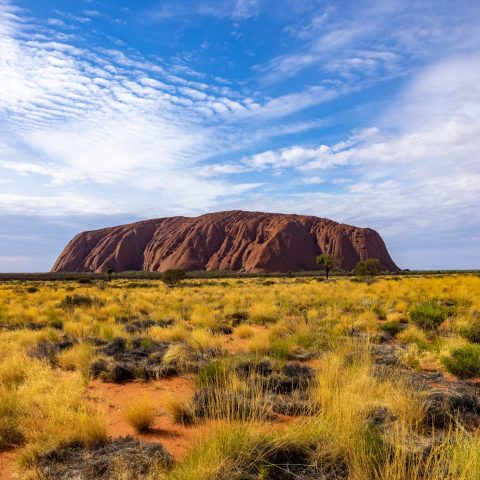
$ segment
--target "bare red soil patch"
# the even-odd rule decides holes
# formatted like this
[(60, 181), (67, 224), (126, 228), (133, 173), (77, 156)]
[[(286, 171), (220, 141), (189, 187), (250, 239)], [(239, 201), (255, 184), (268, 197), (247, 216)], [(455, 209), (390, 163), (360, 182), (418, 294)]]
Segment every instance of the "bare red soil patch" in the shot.
[(14, 465), (18, 452), (15, 450), (9, 450), (7, 451), (0, 452), (0, 480), (11, 480), (15, 478), (14, 473)]
[(232, 355), (244, 353), (248, 353), (248, 345), (251, 339), (263, 334), (268, 331), (268, 327), (261, 325), (247, 325), (250, 327), (254, 334), (251, 338), (240, 338), (234, 333), (230, 335), (226, 335), (222, 336), (223, 343), (222, 345), (225, 350)]
[[(153, 442), (160, 442), (177, 459), (182, 458), (190, 446), (203, 430), (205, 426), (184, 426), (175, 423), (173, 418), (168, 412), (166, 407), (169, 397), (180, 398), (190, 398), (193, 394), (194, 389), (192, 380), (188, 378), (173, 377), (154, 382), (143, 383), (137, 382), (122, 384), (105, 383), (97, 380), (90, 381), (88, 392), (88, 397), (100, 408), (105, 411), (107, 422), (107, 436), (114, 438), (126, 435), (132, 435), (143, 440)], [(157, 407), (157, 414), (154, 424), (148, 432), (137, 433), (123, 417), (122, 410), (131, 401), (146, 394)]]

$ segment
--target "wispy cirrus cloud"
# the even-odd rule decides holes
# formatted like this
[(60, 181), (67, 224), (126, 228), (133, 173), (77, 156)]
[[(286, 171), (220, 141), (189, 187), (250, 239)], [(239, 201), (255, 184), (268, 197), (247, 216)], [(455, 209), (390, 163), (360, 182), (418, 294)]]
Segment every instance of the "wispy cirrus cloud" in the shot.
[(259, 0), (228, 0), (220, 3), (212, 0), (202, 0), (194, 2), (180, 1), (173, 3), (164, 1), (160, 1), (156, 6), (148, 11), (148, 16), (150, 20), (165, 20), (173, 18), (190, 17), (196, 15), (211, 17), (229, 18), (235, 21), (248, 19), (254, 16), (259, 12), (260, 6)]
[(260, 7), (259, 0), (236, 0), (234, 4), (232, 14), (232, 18), (237, 19), (244, 19), (249, 18), (255, 16), (258, 12)]
[(277, 83), (296, 76), (305, 70), (312, 69), (325, 75), (335, 74), (347, 81), (357, 81), (362, 78), (374, 76), (376, 81), (382, 78), (405, 75), (407, 69), (413, 67), (415, 62), (438, 59), (440, 52), (436, 49), (441, 45), (443, 55), (473, 48), (478, 48), (480, 28), (476, 19), (480, 11), (478, 4), (462, 0), (456, 9), (445, 16), (442, 8), (447, 7), (447, 2), (430, 1), (418, 3), (414, 6), (396, 0), (385, 2), (374, 0), (356, 2), (354, 7), (344, 11), (334, 4), (321, 7), (308, 24), (290, 25), (284, 30), (289, 34), (305, 40), (295, 51), (280, 55), (256, 66), (264, 81), (270, 83)]

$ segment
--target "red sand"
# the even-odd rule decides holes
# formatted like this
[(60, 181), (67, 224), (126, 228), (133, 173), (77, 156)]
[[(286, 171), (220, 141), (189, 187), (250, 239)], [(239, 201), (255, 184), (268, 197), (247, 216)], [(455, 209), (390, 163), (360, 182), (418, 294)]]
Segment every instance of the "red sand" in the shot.
[(14, 473), (14, 464), (16, 457), (19, 453), (15, 450), (6, 451), (0, 452), (0, 480), (11, 480), (15, 478)]
[[(144, 383), (136, 382), (124, 384), (118, 384), (106, 383), (96, 380), (91, 381), (88, 390), (88, 397), (100, 408), (105, 411), (107, 418), (107, 430), (108, 436), (113, 438), (126, 435), (132, 435), (142, 440), (162, 443), (175, 458), (181, 458), (198, 435), (205, 428), (201, 425), (192, 427), (188, 427), (176, 424), (173, 418), (167, 411), (166, 406), (169, 397), (190, 399), (194, 391), (192, 379), (186, 378), (173, 377), (154, 382)], [(147, 395), (157, 407), (157, 416), (154, 424), (149, 431), (142, 433), (137, 433), (123, 417), (122, 410), (128, 403), (142, 395)]]

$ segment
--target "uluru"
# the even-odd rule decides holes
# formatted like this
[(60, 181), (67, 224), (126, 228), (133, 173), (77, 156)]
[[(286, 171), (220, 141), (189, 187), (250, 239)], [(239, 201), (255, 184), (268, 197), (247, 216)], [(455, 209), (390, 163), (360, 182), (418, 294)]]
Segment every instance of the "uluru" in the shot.
[(172, 268), (178, 268), (190, 271), (213, 270), (258, 273), (300, 271), (318, 270), (315, 260), (320, 253), (327, 253), (339, 259), (341, 269), (349, 271), (361, 260), (372, 258), (379, 259), (384, 270), (397, 272), (398, 268), (391, 258), (381, 237), (376, 231), (369, 228), (360, 228), (313, 216), (241, 211), (225, 211), (193, 217), (180, 216), (154, 219), (79, 233), (66, 246), (52, 267), (52, 272), (101, 272), (110, 267), (115, 271), (139, 270), (159, 272)]

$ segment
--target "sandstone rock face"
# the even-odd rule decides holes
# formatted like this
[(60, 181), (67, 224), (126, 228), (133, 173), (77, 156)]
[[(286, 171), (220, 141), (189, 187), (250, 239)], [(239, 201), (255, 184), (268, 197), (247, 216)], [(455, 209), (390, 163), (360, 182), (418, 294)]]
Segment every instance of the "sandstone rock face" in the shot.
[(52, 272), (72, 272), (105, 271), (109, 266), (118, 272), (129, 270), (164, 271), (170, 268), (178, 268), (191, 271), (200, 270), (226, 270), (255, 273), (316, 270), (315, 257), (324, 251), (340, 259), (342, 269), (351, 270), (359, 260), (378, 258), (386, 270), (395, 271), (399, 269), (392, 260), (380, 235), (374, 230), (367, 228), (359, 228), (312, 216), (238, 211), (228, 211), (203, 215), (198, 217), (175, 217), (156, 219), (80, 233), (69, 242), (53, 266)]

